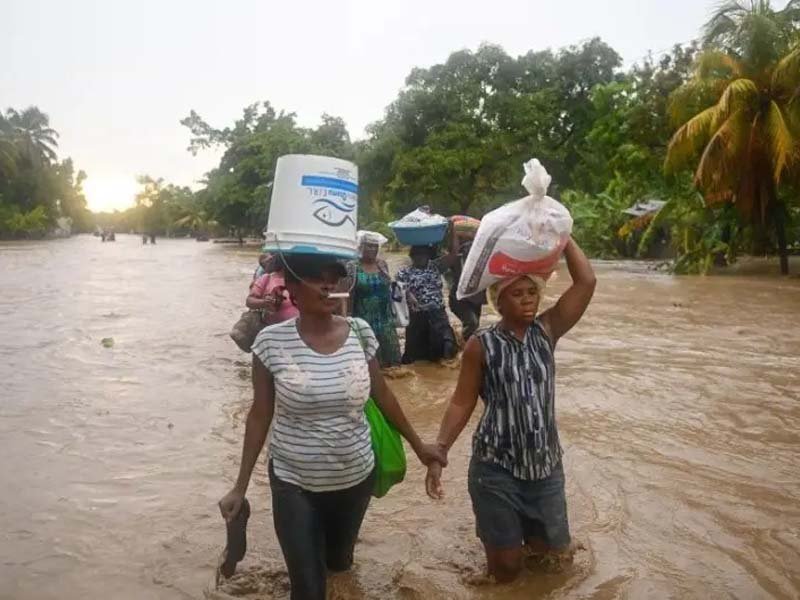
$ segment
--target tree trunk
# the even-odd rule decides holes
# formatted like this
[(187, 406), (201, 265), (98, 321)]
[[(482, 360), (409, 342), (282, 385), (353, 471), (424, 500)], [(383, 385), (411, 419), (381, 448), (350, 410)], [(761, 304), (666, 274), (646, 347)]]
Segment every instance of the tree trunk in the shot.
[(768, 204), (768, 208), (775, 230), (779, 256), (780, 260), (780, 269), (782, 275), (789, 275), (789, 270), (787, 244), (785, 227), (786, 225), (786, 208), (783, 203), (778, 200), (776, 187), (773, 179), (770, 177), (767, 181), (766, 192)]
[(782, 275), (789, 275), (789, 269), (787, 245), (785, 226), (786, 216), (785, 207), (781, 204), (775, 204), (773, 215), (778, 246), (778, 251), (780, 259), (780, 269)]
[(753, 235), (751, 250), (752, 254), (758, 256), (767, 256), (771, 245), (767, 227), (763, 224), (757, 221), (752, 223)]

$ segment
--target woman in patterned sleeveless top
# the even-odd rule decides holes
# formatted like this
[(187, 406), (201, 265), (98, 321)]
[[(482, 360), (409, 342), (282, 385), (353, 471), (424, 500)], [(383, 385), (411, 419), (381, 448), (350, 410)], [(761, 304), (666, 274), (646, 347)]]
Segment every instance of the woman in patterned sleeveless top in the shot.
[[(477, 533), (485, 548), (489, 574), (499, 582), (513, 581), (521, 571), (524, 544), (536, 553), (553, 552), (569, 554), (570, 542), (560, 445), (555, 421), (555, 363), (553, 354), (557, 341), (579, 321), (591, 300), (595, 287), (595, 277), (592, 267), (577, 243), (571, 240), (565, 248), (565, 257), (573, 283), (553, 307), (537, 316), (544, 282), (541, 278), (524, 276), (503, 280), (489, 289), (489, 299), (503, 318), (499, 323), (470, 339), (465, 348), (457, 387), (444, 415), (437, 442), (445, 453), (451, 447), (470, 419), (480, 394), (485, 403), (485, 410), (473, 437), (473, 454), (468, 473), (468, 487), (476, 519)], [(442, 498), (441, 464), (431, 463), (426, 480), (427, 493), (434, 499)]]

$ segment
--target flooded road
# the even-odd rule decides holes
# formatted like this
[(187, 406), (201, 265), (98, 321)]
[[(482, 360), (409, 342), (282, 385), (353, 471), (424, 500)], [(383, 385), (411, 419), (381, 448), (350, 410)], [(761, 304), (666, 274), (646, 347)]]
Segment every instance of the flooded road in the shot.
[[(354, 572), (331, 580), (331, 598), (468, 598), (497, 600), (531, 598), (799, 598), (800, 591), (800, 280), (746, 277), (676, 278), (647, 271), (643, 265), (599, 264), (597, 295), (582, 323), (558, 345), (558, 402), (573, 539), (582, 546), (571, 569), (559, 575), (532, 569), (517, 583), (502, 587), (480, 584), (483, 562), (465, 487), (471, 425), (454, 447), (444, 478), (446, 499), (434, 504), (424, 495), (422, 467), (411, 463), (406, 483), (372, 504), (365, 521)], [(156, 246), (142, 246), (138, 238), (120, 235), (112, 245), (90, 237), (37, 243), (0, 243), (0, 599), (70, 599), (287, 598), (288, 582), (273, 531), (265, 465), (256, 470), (249, 494), (254, 512), (249, 529), (250, 548), (240, 577), (214, 592), (214, 570), (225, 532), (215, 504), (235, 478), (249, 395), (249, 360), (226, 335), (241, 309), (255, 261), (254, 252), (186, 241), (159, 240)], [(408, 377), (390, 382), (415, 426), (432, 439), (458, 371), (443, 366), (421, 365)], [(550, 302), (568, 282), (563, 272), (547, 295)], [(113, 338), (113, 348), (103, 347), (102, 338)]]

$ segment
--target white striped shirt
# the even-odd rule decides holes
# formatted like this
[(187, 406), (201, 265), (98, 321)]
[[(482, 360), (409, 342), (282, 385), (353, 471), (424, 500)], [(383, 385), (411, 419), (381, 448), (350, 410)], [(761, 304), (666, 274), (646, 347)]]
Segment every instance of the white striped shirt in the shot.
[(275, 379), (275, 410), (269, 451), (275, 473), (282, 480), (313, 492), (324, 492), (349, 488), (365, 480), (375, 467), (369, 426), (364, 415), (364, 406), (370, 393), (370, 379), (367, 360), (375, 356), (379, 345), (369, 325), (361, 319), (353, 319), (352, 323), (359, 332), (361, 339), (351, 330), (342, 347), (328, 355), (319, 354), (306, 345), (297, 331), (297, 318), (262, 329), (251, 348)]

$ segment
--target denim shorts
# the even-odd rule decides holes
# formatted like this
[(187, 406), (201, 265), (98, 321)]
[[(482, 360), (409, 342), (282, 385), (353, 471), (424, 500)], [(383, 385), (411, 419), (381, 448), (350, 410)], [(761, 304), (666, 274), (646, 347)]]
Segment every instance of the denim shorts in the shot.
[(553, 550), (565, 549), (571, 542), (567, 513), (563, 466), (560, 461), (547, 478), (533, 481), (517, 479), (508, 471), (499, 465), (479, 460), (473, 456), (468, 471), (468, 487), (476, 519), (477, 535), (484, 544), (498, 548), (510, 548), (519, 547), (531, 538), (541, 539)]

